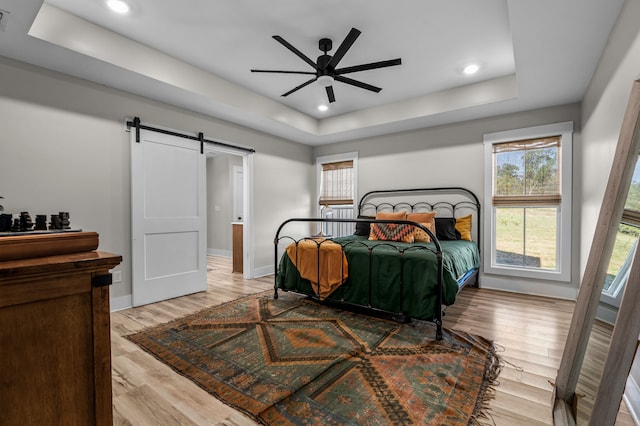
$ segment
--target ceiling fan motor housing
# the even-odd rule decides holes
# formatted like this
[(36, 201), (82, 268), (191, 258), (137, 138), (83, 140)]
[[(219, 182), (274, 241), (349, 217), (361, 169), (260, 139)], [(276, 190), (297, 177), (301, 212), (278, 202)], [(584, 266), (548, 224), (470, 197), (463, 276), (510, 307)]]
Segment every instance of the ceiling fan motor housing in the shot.
[(323, 38), (319, 40), (319, 49), (325, 53), (331, 50), (332, 50), (332, 40), (328, 38)]
[(332, 67), (327, 65), (330, 61), (332, 57), (331, 55), (323, 54), (325, 55), (320, 55), (317, 59), (317, 66), (318, 64), (317, 75), (318, 77), (324, 75), (332, 75), (333, 71), (334, 71)]

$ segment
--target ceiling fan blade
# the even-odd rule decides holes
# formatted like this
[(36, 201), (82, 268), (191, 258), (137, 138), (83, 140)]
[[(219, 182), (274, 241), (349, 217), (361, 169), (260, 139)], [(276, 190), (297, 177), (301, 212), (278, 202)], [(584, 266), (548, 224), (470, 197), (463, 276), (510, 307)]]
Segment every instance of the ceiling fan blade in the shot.
[(285, 40), (280, 36), (278, 35), (274, 35), (273, 38), (306, 62), (310, 65), (315, 69), (317, 70), (318, 68), (315, 62), (313, 61), (308, 57)]
[(364, 89), (372, 91), (377, 93), (381, 91), (382, 89), (378, 87), (349, 78), (338, 75), (337, 75), (333, 78), (337, 81), (338, 81), (358, 87)]
[(346, 37), (336, 51), (329, 62), (325, 67), (325, 69), (330, 68), (334, 69), (340, 61), (356, 40), (361, 33), (358, 29), (352, 28)]
[(376, 62), (354, 66), (341, 68), (335, 70), (335, 74), (339, 75), (361, 71), (369, 70), (399, 65), (401, 65), (401, 58), (396, 59)]
[(277, 70), (268, 70), (254, 69), (249, 70), (252, 72), (267, 73), (274, 73), (295, 74), (316, 75), (316, 73), (314, 72), (297, 71)]
[(283, 97), (285, 97), (306, 86), (310, 84), (316, 80), (315, 76), (314, 78), (311, 79), (303, 83), (291, 90), (281, 95)]
[(329, 102), (331, 103), (335, 102), (335, 98), (334, 93), (332, 86), (328, 86), (326, 87), (326, 91), (328, 98)]

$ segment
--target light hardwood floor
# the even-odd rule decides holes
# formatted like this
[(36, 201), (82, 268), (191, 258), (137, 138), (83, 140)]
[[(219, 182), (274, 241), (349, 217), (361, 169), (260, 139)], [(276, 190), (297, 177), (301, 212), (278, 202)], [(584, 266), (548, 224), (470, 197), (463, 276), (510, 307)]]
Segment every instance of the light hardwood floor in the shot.
[[(231, 259), (210, 256), (209, 260), (208, 291), (163, 302), (112, 313), (112, 348), (114, 425), (253, 425), (257, 424), (237, 411), (223, 404), (189, 380), (181, 376), (123, 337), (149, 326), (166, 322), (172, 319), (249, 294), (273, 288), (273, 277), (266, 277), (255, 280), (244, 280), (240, 274), (231, 272)], [(493, 421), (497, 426), (530, 425), (551, 425), (553, 383), (560, 360), (574, 306), (574, 302), (482, 289), (467, 288), (461, 292), (455, 304), (447, 309), (444, 321), (445, 327), (473, 333), (494, 340), (505, 363), (500, 375), (494, 398), (490, 404)], [(616, 425), (634, 425), (623, 404)], [(590, 392), (589, 378), (578, 389), (586, 394)], [(602, 344), (595, 345), (596, 351), (605, 352), (607, 343), (605, 336)], [(601, 359), (602, 355), (587, 355), (587, 359)]]

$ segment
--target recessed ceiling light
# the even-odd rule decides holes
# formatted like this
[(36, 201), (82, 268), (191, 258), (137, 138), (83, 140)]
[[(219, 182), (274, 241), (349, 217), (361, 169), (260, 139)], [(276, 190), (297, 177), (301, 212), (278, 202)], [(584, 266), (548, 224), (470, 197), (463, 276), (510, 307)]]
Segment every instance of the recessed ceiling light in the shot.
[(476, 64), (472, 63), (465, 66), (464, 66), (463, 70), (462, 70), (464, 74), (469, 75), (475, 74), (475, 73), (479, 71), (480, 68), (478, 64)]
[(328, 110), (330, 108), (327, 105), (323, 104), (322, 104), (318, 106), (318, 110), (322, 111), (323, 112)]
[(107, 0), (106, 5), (113, 11), (120, 14), (126, 14), (129, 12), (130, 8), (128, 4), (125, 1), (121, 0)]

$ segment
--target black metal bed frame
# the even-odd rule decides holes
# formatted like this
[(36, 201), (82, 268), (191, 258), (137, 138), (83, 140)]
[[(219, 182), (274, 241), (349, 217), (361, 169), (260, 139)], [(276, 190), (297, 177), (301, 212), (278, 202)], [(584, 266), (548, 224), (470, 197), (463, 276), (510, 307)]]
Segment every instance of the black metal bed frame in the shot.
[[(370, 260), (375, 248), (382, 246), (394, 247), (398, 251), (401, 258), (400, 303), (400, 311), (392, 312), (371, 306), (371, 274), (369, 274), (368, 299), (368, 305), (361, 305), (345, 301), (343, 297), (339, 302), (332, 299), (329, 303), (337, 303), (343, 306), (358, 309), (364, 309), (368, 312), (389, 315), (397, 321), (407, 321), (411, 319), (403, 312), (404, 302), (404, 286), (402, 270), (403, 265), (402, 258), (406, 251), (415, 250), (429, 250), (435, 254), (437, 263), (437, 298), (436, 309), (433, 321), (436, 326), (436, 340), (442, 340), (443, 292), (443, 257), (440, 243), (435, 234), (420, 223), (406, 220), (377, 220), (373, 218), (336, 219), (320, 218), (290, 218), (281, 223), (277, 230), (274, 240), (274, 263), (276, 271), (274, 277), (274, 298), (278, 299), (278, 286), (277, 282), (279, 258), (278, 253), (278, 245), (282, 239), (288, 239), (297, 245), (302, 241), (314, 241), (318, 246), (318, 290), (315, 295), (297, 290), (283, 289), (282, 290), (302, 294), (319, 301), (323, 301), (320, 296), (320, 247), (325, 240), (318, 241), (316, 237), (307, 237), (297, 240), (289, 236), (280, 236), (282, 229), (288, 224), (294, 222), (321, 223), (356, 223), (408, 224), (419, 228), (428, 234), (433, 242), (434, 248), (423, 246), (411, 246), (404, 249), (400, 249), (393, 245), (382, 242), (374, 247), (368, 247)], [(396, 212), (406, 208), (411, 212), (416, 212), (421, 210), (432, 211), (443, 208), (449, 209), (453, 217), (458, 209), (463, 208), (475, 211), (475, 219), (476, 241), (480, 251), (480, 204), (476, 195), (468, 189), (460, 187), (444, 187), (440, 188), (425, 188), (390, 190), (378, 190), (367, 192), (360, 200), (358, 207), (358, 217), (367, 209), (372, 209), (376, 212), (387, 210)], [(432, 203), (424, 201), (419, 201), (414, 204), (402, 201), (397, 203), (383, 202), (375, 204), (366, 200), (376, 197), (397, 196), (401, 194), (408, 194), (417, 195), (456, 194), (465, 196), (469, 199), (454, 203), (443, 201)], [(460, 283), (459, 290), (470, 283), (477, 286), (478, 282), (478, 272), (477, 270)], [(341, 244), (343, 253), (346, 246), (352, 244), (363, 244), (360, 242), (349, 242)], [(369, 269), (373, 262), (369, 261)], [(302, 279), (298, 273), (298, 280)]]

